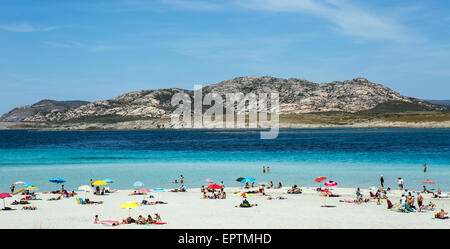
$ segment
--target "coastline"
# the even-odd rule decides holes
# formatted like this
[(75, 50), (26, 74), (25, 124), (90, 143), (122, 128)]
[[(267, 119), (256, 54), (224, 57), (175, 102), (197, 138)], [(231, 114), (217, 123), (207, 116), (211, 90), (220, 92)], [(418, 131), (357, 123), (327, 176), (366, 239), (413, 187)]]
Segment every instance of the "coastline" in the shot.
[[(258, 206), (250, 208), (236, 208), (243, 198), (233, 192), (242, 191), (241, 187), (225, 188), (227, 199), (201, 199), (200, 188), (193, 188), (184, 193), (176, 192), (148, 193), (156, 198), (145, 198), (150, 201), (161, 200), (169, 204), (144, 205), (130, 210), (131, 216), (136, 219), (140, 214), (145, 217), (149, 214), (159, 213), (166, 225), (147, 225), (125, 224), (114, 227), (93, 223), (95, 215), (99, 215), (100, 220), (121, 220), (128, 216), (128, 210), (119, 208), (124, 202), (134, 202), (141, 203), (143, 195), (128, 196), (134, 190), (123, 190), (103, 196), (97, 196), (87, 192), (87, 198), (94, 201), (103, 201), (103, 204), (89, 205), (79, 205), (74, 198), (64, 198), (58, 201), (47, 201), (48, 198), (58, 196), (51, 194), (38, 194), (39, 200), (30, 201), (32, 205), (37, 206), (39, 210), (19, 210), (23, 205), (13, 206), (9, 204), (15, 199), (19, 199), (20, 195), (6, 199), (6, 205), (18, 209), (11, 211), (0, 211), (0, 228), (55, 228), (59, 229), (74, 228), (100, 228), (119, 229), (126, 228), (139, 229), (172, 229), (176, 228), (185, 229), (261, 228), (289, 229), (298, 228), (311, 228), (315, 229), (326, 228), (385, 228), (389, 229), (400, 228), (450, 228), (448, 220), (435, 220), (433, 215), (435, 211), (422, 213), (402, 213), (388, 210), (385, 200), (380, 206), (375, 202), (371, 202), (359, 204), (340, 202), (339, 200), (355, 200), (355, 188), (339, 188), (333, 187), (330, 191), (342, 197), (321, 197), (314, 187), (302, 187), (303, 194), (285, 194), (288, 188), (276, 189), (267, 189), (266, 193), (276, 198), (268, 201), (267, 196), (251, 194), (247, 201)], [(431, 200), (437, 205), (435, 210), (450, 209), (450, 198), (442, 199), (431, 198), (431, 194), (423, 194), (426, 205)], [(400, 190), (394, 190), (388, 196), (393, 204), (397, 203), (400, 197)], [(369, 196), (369, 189), (363, 189), (362, 193), (365, 197)], [(78, 196), (84, 198), (85, 192), (78, 192)], [(285, 200), (277, 200), (276, 196), (283, 196)], [(320, 207), (325, 204), (333, 207)]]
[[(42, 123), (14, 122), (0, 122), (0, 130), (28, 130), (51, 131), (103, 131), (126, 130), (195, 130), (197, 129), (181, 129), (170, 127), (170, 124), (151, 121), (132, 121), (128, 122), (121, 122), (112, 124), (96, 123), (83, 123), (58, 125), (54, 124), (47, 125)], [(379, 128), (393, 128), (416, 129), (450, 129), (450, 121), (434, 122), (391, 122), (376, 121), (372, 122), (366, 122), (342, 125), (332, 124), (319, 124), (297, 123), (286, 123), (280, 122), (279, 129), (310, 129), (333, 128), (364, 128), (368, 129)], [(238, 128), (216, 128), (212, 130), (262, 130), (260, 129)], [(207, 128), (201, 128), (197, 130), (202, 130)]]

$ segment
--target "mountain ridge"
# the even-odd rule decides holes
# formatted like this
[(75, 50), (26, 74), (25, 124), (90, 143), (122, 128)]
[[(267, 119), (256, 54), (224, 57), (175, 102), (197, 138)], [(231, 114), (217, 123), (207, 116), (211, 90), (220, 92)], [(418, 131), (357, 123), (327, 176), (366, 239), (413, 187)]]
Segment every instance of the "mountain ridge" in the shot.
[[(366, 112), (383, 105), (378, 111), (394, 110), (399, 111), (410, 109), (416, 111), (447, 111), (447, 107), (433, 104), (423, 100), (404, 96), (381, 84), (374, 83), (362, 77), (343, 81), (334, 81), (330, 83), (316, 83), (302, 79), (290, 78), (286, 79), (267, 76), (243, 76), (202, 87), (203, 94), (212, 93), (220, 94), (241, 92), (245, 94), (250, 93), (265, 93), (278, 92), (280, 97), (280, 114), (320, 113), (329, 112), (342, 112), (353, 113)], [(134, 118), (138, 117), (149, 118), (167, 118), (175, 108), (170, 102), (172, 96), (177, 93), (185, 93), (192, 97), (194, 91), (177, 88), (167, 88), (169, 89), (143, 90), (129, 92), (108, 100), (101, 100), (69, 108), (60, 108), (38, 112), (24, 117), (19, 121), (38, 122), (53, 122), (84, 119), (92, 117), (111, 116)]]

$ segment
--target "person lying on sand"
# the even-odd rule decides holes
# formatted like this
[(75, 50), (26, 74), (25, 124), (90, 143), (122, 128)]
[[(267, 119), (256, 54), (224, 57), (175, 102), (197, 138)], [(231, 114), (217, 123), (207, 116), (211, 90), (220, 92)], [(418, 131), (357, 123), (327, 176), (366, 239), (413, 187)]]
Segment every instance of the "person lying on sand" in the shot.
[(127, 194), (131, 196), (132, 195), (143, 195), (145, 194), (135, 191), (131, 192), (133, 193)]
[(449, 212), (445, 212), (444, 209), (441, 209), (441, 211), (435, 214), (435, 218), (440, 219), (449, 219), (449, 217), (445, 215), (449, 214), (447, 213)]
[(160, 201), (150, 202), (146, 200), (143, 200), (142, 203), (144, 205), (148, 205), (163, 204), (167, 204), (167, 202)]
[(35, 206), (25, 206), (21, 208), (24, 210), (37, 210), (37, 207)]
[(54, 197), (47, 199), (49, 201), (60, 200), (61, 198), (61, 196), (56, 197), (58, 198)]
[(282, 196), (279, 196), (275, 198), (274, 198), (271, 196), (270, 196), (266, 199), (270, 200), (279, 199), (277, 200), (281, 200), (288, 199)]
[(302, 192), (302, 190), (298, 187), (296, 186), (298, 185), (294, 185), (293, 187), (287, 190), (287, 194), (301, 194)]
[(103, 201), (90, 201), (89, 199), (85, 199), (86, 204), (103, 204)]
[(30, 204), (30, 202), (23, 200), (21, 200), (19, 201), (16, 200), (12, 202), (11, 205), (19, 205), (19, 204), (23, 205)]

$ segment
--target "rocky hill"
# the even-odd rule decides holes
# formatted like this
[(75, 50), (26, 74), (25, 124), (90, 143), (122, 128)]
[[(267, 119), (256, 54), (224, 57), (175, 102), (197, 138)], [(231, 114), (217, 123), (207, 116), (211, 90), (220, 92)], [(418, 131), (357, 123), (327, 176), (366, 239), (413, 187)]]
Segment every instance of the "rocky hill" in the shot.
[[(432, 104), (426, 101), (404, 96), (380, 84), (373, 83), (364, 78), (358, 78), (341, 82), (337, 81), (319, 84), (304, 80), (291, 78), (285, 79), (271, 77), (250, 76), (252, 77), (241, 77), (204, 87), (203, 94), (214, 92), (220, 94), (237, 92), (248, 93), (265, 93), (278, 92), (280, 97), (280, 114), (322, 113), (327, 112), (339, 112), (352, 113), (376, 111), (381, 112), (392, 110), (398, 112), (411, 110), (430, 111), (440, 111), (447, 110), (447, 107)], [(56, 109), (49, 111), (41, 111), (23, 118), (22, 121), (50, 121), (85, 120), (90, 118), (107, 117), (142, 118), (163, 118), (168, 117), (174, 108), (170, 103), (171, 98), (175, 93), (184, 92), (192, 96), (193, 91), (173, 88), (172, 89), (146, 90), (131, 92), (109, 100), (104, 100), (86, 104), (76, 108)]]
[(79, 100), (71, 101), (59, 101), (51, 100), (45, 99), (47, 100), (42, 100), (34, 104), (15, 108), (9, 112), (5, 114), (0, 117), (0, 122), (13, 122), (22, 121), (25, 119), (33, 117), (36, 115), (44, 115), (53, 112), (58, 111), (62, 112), (74, 108), (76, 108), (89, 103), (90, 102), (84, 101), (77, 101)]

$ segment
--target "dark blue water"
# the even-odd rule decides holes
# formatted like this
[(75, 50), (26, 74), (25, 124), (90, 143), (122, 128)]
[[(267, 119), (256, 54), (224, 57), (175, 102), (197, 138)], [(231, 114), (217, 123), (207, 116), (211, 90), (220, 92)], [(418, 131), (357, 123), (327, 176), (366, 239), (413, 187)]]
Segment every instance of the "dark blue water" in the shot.
[[(341, 182), (340, 186), (369, 185), (376, 185), (381, 173), (394, 185), (396, 177), (401, 176), (413, 187), (420, 187), (423, 179), (433, 178), (441, 188), (450, 186), (450, 130), (426, 129), (298, 129), (296, 130), (281, 130), (277, 139), (269, 140), (261, 140), (258, 132), (233, 132), (205, 130), (185, 131), (162, 130), (146, 131), (65, 131), (51, 132), (29, 131), (0, 131), (0, 189), (6, 189), (14, 181), (20, 180), (39, 184), (43, 189), (53, 187), (47, 180), (53, 177), (66, 177), (68, 186), (74, 187), (85, 184), (91, 179), (115, 178), (115, 186), (119, 188), (130, 188), (135, 179), (146, 182), (148, 186), (172, 187), (171, 181), (183, 174), (192, 187), (199, 187), (205, 178), (214, 178), (218, 181), (223, 180), (230, 185), (239, 184), (233, 180), (240, 176), (252, 176), (262, 181), (281, 181), (286, 184), (312, 185), (311, 179), (319, 175), (325, 175)], [(270, 175), (262, 175), (261, 171), (262, 165), (271, 166), (272, 170)], [(429, 164), (429, 172), (423, 173), (423, 163)]]

